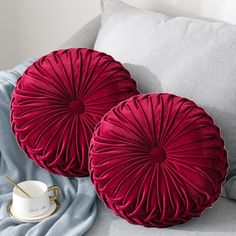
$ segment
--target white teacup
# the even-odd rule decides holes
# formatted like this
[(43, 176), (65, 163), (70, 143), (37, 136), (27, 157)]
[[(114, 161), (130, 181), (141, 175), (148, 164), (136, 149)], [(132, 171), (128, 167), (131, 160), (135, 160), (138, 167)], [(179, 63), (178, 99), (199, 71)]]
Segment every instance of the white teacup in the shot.
[[(27, 217), (27, 218), (41, 215), (45, 213), (49, 210), (51, 201), (56, 201), (59, 197), (59, 186), (56, 185), (48, 187), (45, 183), (38, 181), (25, 181), (18, 184), (21, 188), (31, 196), (30, 198), (28, 197), (23, 193), (16, 187), (14, 187), (13, 192), (12, 209), (15, 215), (19, 217)], [(50, 191), (54, 191), (54, 195), (52, 196), (48, 195)]]

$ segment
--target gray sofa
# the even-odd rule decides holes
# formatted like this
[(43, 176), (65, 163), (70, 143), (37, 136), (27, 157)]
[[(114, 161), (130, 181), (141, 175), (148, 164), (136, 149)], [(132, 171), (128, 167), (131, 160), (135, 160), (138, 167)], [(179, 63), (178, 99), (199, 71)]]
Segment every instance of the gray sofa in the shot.
[[(160, 229), (156, 228), (147, 228), (140, 226), (130, 224), (124, 220), (115, 215), (110, 209), (106, 209), (104, 205), (98, 200), (98, 215), (94, 224), (86, 235), (91, 236), (99, 235), (100, 236), (105, 236), (109, 235), (114, 236), (122, 235), (125, 236), (132, 235), (139, 236), (143, 235), (174, 236), (178, 235), (183, 236), (202, 235), (206, 236), (210, 235), (221, 236), (236, 236), (236, 201), (226, 199), (222, 197), (218, 199), (213, 208), (206, 210), (200, 218), (197, 218), (186, 224), (176, 226), (169, 228)], [(93, 48), (100, 25), (101, 17), (98, 16), (87, 24), (63, 44), (59, 48), (69, 48), (73, 47), (77, 48), (80, 47)]]

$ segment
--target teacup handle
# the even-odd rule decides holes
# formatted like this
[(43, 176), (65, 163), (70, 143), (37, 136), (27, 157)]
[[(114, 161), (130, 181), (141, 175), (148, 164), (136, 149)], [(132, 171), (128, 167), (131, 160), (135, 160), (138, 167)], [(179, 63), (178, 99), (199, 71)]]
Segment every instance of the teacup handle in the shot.
[(54, 195), (53, 196), (49, 196), (51, 202), (52, 201), (56, 201), (60, 196), (60, 191), (59, 193), (60, 187), (58, 185), (54, 185), (49, 187), (48, 188), (48, 192), (53, 191)]

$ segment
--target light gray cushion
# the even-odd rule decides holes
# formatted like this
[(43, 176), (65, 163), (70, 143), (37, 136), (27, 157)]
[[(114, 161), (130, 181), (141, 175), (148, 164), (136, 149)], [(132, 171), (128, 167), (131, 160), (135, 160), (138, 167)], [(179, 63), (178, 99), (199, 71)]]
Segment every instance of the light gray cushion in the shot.
[[(229, 177), (236, 175), (236, 26), (224, 23), (217, 22), (215, 23), (183, 17), (178, 17), (172, 18), (168, 16), (154, 12), (133, 8), (118, 0), (104, 0), (103, 3), (102, 25), (99, 31), (95, 46), (96, 50), (103, 51), (111, 55), (117, 60), (121, 61), (127, 69), (129, 69), (133, 77), (137, 81), (140, 91), (144, 93), (155, 92), (168, 92), (194, 100), (199, 105), (204, 107), (213, 117), (220, 128), (227, 148), (231, 168)], [(234, 182), (234, 186), (236, 189), (236, 183)], [(236, 196), (227, 196), (233, 198)]]
[(142, 226), (136, 225), (131, 224), (115, 215), (113, 211), (109, 209), (106, 209), (104, 205), (99, 201), (98, 206), (98, 214), (94, 224), (93, 225), (86, 235), (87, 236), (93, 236), (97, 235), (108, 236), (132, 236), (130, 235), (139, 236), (235, 236), (236, 234), (235, 214), (236, 210), (236, 205), (235, 201), (230, 200), (223, 198), (219, 198), (215, 203), (213, 208), (206, 210), (200, 218), (196, 218), (189, 222), (185, 224), (180, 225), (168, 228), (159, 229), (157, 228), (146, 228)]

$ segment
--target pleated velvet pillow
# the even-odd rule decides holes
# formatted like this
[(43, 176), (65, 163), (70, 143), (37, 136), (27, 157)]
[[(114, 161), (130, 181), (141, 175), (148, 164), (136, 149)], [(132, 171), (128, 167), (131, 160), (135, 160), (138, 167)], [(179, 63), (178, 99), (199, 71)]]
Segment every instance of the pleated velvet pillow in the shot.
[(90, 175), (100, 199), (119, 216), (131, 223), (143, 225), (149, 227), (165, 227), (183, 223), (194, 217), (200, 216), (205, 209), (212, 206), (213, 202), (218, 198), (221, 192), (221, 185), (225, 178), (227, 170), (227, 156), (219, 130), (214, 123), (211, 117), (201, 108), (191, 101), (171, 94), (147, 94), (133, 97), (121, 103), (106, 114), (97, 127), (91, 140), (89, 164)]
[(25, 152), (29, 158), (33, 160), (36, 164), (46, 169), (50, 172), (67, 176), (84, 176), (88, 175), (88, 148), (95, 126), (101, 119), (106, 112), (121, 101), (138, 94), (136, 87), (136, 83), (131, 78), (129, 73), (120, 63), (116, 61), (110, 56), (99, 52), (83, 48), (85, 49), (71, 49), (55, 51), (41, 58), (28, 68), (18, 81), (12, 96), (11, 111), (11, 119), (12, 129), (20, 146)]

